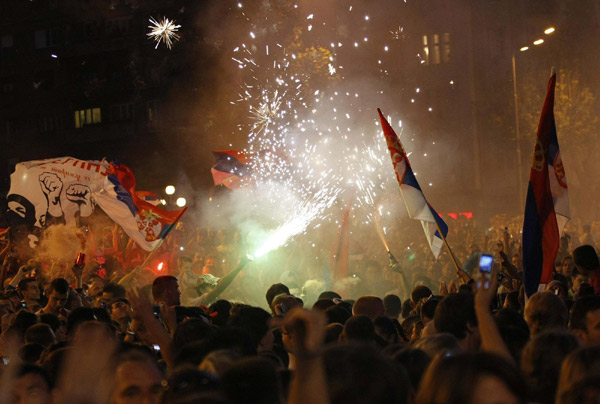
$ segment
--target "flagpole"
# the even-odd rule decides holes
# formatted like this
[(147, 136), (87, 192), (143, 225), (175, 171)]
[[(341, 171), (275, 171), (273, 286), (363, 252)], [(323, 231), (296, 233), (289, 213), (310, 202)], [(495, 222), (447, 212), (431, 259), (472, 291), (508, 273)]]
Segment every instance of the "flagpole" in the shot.
[(463, 270), (459, 267), (459, 266), (457, 261), (446, 239), (437, 222), (434, 217), (435, 226), (445, 246), (448, 251), (456, 271), (458, 273)]

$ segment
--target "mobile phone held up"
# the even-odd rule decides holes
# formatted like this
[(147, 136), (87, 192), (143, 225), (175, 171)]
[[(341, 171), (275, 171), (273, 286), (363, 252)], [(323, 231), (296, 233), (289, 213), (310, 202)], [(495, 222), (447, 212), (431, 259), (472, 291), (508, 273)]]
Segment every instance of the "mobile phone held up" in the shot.
[(491, 277), (493, 262), (493, 256), (486, 254), (482, 254), (479, 261), (479, 268), (481, 276), (481, 283), (484, 288), (488, 289), (490, 285)]

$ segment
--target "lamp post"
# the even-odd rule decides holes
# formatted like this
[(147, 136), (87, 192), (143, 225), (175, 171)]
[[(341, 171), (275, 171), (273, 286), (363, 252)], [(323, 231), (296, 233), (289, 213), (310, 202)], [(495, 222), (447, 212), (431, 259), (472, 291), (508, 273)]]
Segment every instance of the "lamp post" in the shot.
[[(517, 163), (519, 195), (519, 201), (521, 206), (524, 206), (524, 192), (522, 158), (520, 133), (519, 120), (518, 94), (517, 87), (516, 55), (517, 53), (513, 50), (512, 57), (513, 92), (515, 116), (515, 125), (517, 157)], [(549, 27), (544, 30), (544, 34), (549, 35), (557, 30), (553, 27)], [(540, 38), (533, 41), (533, 45), (538, 46), (544, 43), (544, 40)], [(529, 46), (524, 46), (519, 49), (520, 53), (529, 50)]]

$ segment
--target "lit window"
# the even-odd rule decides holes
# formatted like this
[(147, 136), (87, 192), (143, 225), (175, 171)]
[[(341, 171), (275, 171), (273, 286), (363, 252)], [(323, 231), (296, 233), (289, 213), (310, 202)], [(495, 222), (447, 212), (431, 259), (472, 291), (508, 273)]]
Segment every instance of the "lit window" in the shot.
[(438, 34), (434, 34), (433, 37), (433, 47), (432, 64), (440, 64), (440, 39)]
[(92, 111), (92, 123), (96, 124), (101, 123), (101, 112), (100, 108), (93, 108)]
[(442, 62), (445, 63), (449, 63), (450, 61), (450, 33), (444, 33), (443, 36), (443, 44), (442, 42), (443, 50), (443, 56), (442, 54), (443, 59)]
[(436, 64), (449, 63), (451, 50), (450, 43), (450, 32), (441, 34), (423, 35), (423, 56), (421, 60), (421, 64), (429, 65), (430, 64)]
[(89, 108), (75, 111), (74, 114), (75, 128), (81, 128), (86, 125), (96, 124), (100, 124), (102, 122), (101, 117), (101, 108)]

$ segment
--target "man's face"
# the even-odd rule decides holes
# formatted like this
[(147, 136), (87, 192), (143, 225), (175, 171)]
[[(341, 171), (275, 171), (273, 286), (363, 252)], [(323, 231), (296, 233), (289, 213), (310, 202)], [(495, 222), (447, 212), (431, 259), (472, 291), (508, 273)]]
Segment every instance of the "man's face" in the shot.
[(17, 404), (48, 404), (52, 402), (49, 387), (43, 377), (38, 374), (33, 373), (29, 373), (16, 380), (13, 386), (12, 403)]
[(104, 285), (102, 282), (98, 281), (93, 281), (88, 290), (88, 295), (91, 297), (95, 297), (102, 292)]
[(596, 310), (590, 311), (586, 314), (585, 323), (586, 321), (586, 331), (581, 335), (583, 344), (587, 346), (595, 345), (600, 344), (600, 309)]
[(112, 404), (157, 404), (161, 402), (162, 390), (162, 376), (156, 367), (149, 363), (134, 361), (129, 361), (121, 364), (117, 369), (115, 376), (115, 388), (113, 392)]
[(52, 291), (48, 297), (48, 306), (52, 311), (56, 312), (62, 308), (66, 303), (68, 297), (68, 293), (66, 294), (62, 294), (56, 291)]
[(189, 272), (191, 272), (192, 267), (192, 263), (188, 261), (183, 261), (179, 266), (180, 273)]
[(214, 262), (214, 258), (207, 258), (205, 261), (205, 267), (210, 269), (214, 268), (215, 264)]
[(28, 282), (27, 285), (26, 289), (23, 291), (23, 295), (25, 300), (39, 300), (40, 298), (40, 290), (38, 285), (37, 282)]
[(587, 283), (589, 281), (588, 277), (582, 274), (580, 274), (573, 278), (573, 286), (572, 288), (574, 292), (577, 292), (582, 284), (585, 283)]
[(123, 301), (117, 301), (112, 303), (111, 308), (111, 319), (118, 322), (119, 321), (130, 318), (129, 311), (129, 305)]

